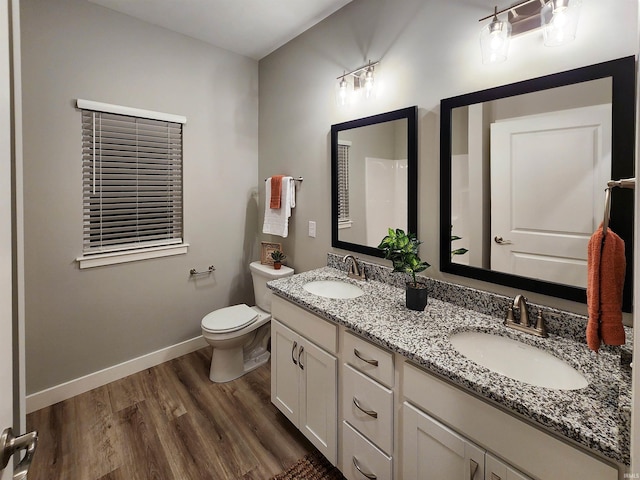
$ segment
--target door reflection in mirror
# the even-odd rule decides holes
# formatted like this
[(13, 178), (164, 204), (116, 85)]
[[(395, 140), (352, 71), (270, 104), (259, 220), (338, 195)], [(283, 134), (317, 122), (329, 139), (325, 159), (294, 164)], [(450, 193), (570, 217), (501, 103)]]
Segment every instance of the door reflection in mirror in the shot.
[[(586, 288), (586, 247), (589, 237), (598, 226), (603, 214), (602, 188), (611, 176), (611, 78), (606, 78), (457, 108), (452, 111), (452, 233), (461, 238), (456, 244), (456, 248), (466, 248), (468, 253), (453, 257), (452, 262)], [(508, 240), (496, 242), (496, 237)]]
[[(586, 302), (586, 243), (603, 219), (604, 193), (608, 180), (634, 177), (635, 129), (635, 57), (618, 59), (441, 100), (441, 177), (440, 270), (445, 272), (575, 301)], [(612, 215), (613, 229), (628, 245), (632, 244), (634, 219), (632, 191), (614, 191)], [(633, 291), (633, 248), (626, 248), (627, 265), (623, 304), (623, 311), (630, 311)]]

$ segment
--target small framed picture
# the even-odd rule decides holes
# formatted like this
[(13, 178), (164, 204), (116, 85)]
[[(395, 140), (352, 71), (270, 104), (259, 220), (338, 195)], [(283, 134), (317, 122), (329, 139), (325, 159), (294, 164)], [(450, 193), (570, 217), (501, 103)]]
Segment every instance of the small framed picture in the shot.
[(261, 242), (261, 264), (272, 265), (274, 263), (271, 257), (271, 253), (276, 250), (282, 251), (282, 247), (280, 243)]

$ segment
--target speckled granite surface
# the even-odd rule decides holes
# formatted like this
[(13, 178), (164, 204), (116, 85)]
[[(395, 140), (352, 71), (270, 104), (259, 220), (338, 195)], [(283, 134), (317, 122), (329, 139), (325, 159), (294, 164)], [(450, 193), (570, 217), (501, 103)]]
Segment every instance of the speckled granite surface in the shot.
[[(424, 312), (410, 311), (404, 305), (404, 288), (397, 287), (405, 282), (400, 275), (390, 273), (389, 268), (372, 264), (363, 264), (369, 277), (377, 280), (358, 281), (347, 278), (342, 265), (330, 254), (328, 263), (340, 268), (326, 267), (269, 282), (268, 286), (277, 294), (331, 321), (340, 324), (382, 346), (400, 354), (427, 369), (532, 421), (618, 462), (629, 464), (629, 428), (631, 399), (630, 376), (620, 365), (619, 350), (611, 347), (603, 349), (599, 355), (592, 353), (576, 334), (584, 337), (584, 317), (543, 308), (544, 314), (549, 320), (550, 338), (542, 339), (506, 328), (502, 323), (508, 298), (431, 279), (429, 302)], [(590, 384), (582, 390), (564, 391), (529, 385), (491, 371), (467, 359), (453, 348), (449, 340), (450, 335), (462, 331), (478, 331), (503, 335), (546, 350), (565, 360), (584, 375)], [(303, 287), (307, 281), (337, 279), (358, 285), (365, 294), (353, 299), (329, 299), (308, 293)], [(532, 306), (533, 311), (541, 306)]]

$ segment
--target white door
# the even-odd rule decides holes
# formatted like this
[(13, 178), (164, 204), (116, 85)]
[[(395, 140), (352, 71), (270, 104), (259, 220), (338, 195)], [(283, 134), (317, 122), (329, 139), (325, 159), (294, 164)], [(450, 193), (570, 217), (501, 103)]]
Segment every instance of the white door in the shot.
[[(13, 347), (12, 324), (13, 313), (12, 302), (12, 249), (11, 182), (11, 147), (10, 138), (11, 126), (10, 122), (11, 116), (9, 74), (9, 46), (8, 11), (7, 0), (3, 0), (0, 4), (0, 69), (3, 73), (0, 77), (0, 388), (2, 392), (0, 396), (0, 432), (9, 427), (13, 427)], [(8, 467), (1, 472), (1, 480), (7, 480), (12, 478), (12, 464), (10, 460)]]
[(582, 287), (586, 286), (586, 257), (588, 240), (603, 219), (604, 203), (604, 190), (611, 174), (611, 105), (599, 105), (495, 122), (491, 126), (491, 269), (497, 271)]
[(403, 478), (408, 479), (433, 480), (481, 480), (485, 479), (484, 458), (485, 452), (447, 427), (406, 402), (403, 405), (403, 436), (402, 469)]

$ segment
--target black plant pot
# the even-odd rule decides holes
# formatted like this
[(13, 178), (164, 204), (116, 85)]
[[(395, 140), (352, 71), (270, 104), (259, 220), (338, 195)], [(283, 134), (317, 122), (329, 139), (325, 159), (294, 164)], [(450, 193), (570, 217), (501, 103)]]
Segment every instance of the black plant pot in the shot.
[(416, 284), (412, 283), (406, 283), (406, 307), (409, 309), (418, 311), (422, 311), (426, 308), (428, 295), (427, 285), (422, 283), (417, 282)]

